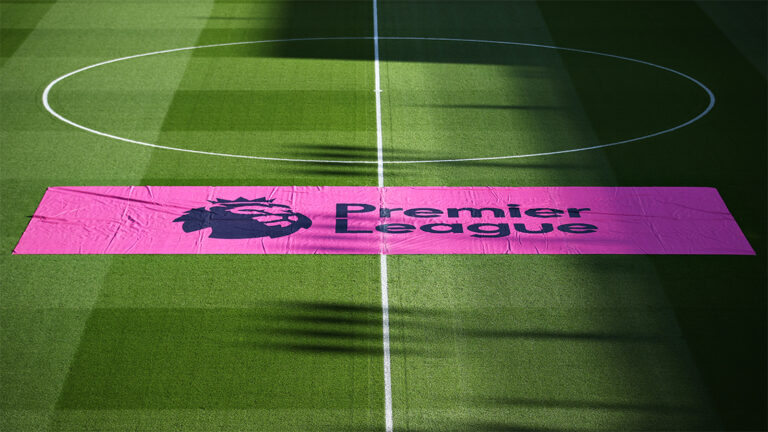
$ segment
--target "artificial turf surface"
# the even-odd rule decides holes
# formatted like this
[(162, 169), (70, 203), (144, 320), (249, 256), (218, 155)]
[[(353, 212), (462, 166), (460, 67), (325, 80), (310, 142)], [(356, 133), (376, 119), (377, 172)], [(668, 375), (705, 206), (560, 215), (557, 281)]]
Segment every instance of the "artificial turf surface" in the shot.
[[(431, 255), (389, 257), (394, 427), (396, 431), (531, 430), (766, 430), (766, 141), (766, 3), (624, 2), (380, 1), (378, 6), (381, 37), (438, 37), (523, 42), (585, 49), (645, 60), (689, 74), (711, 88), (718, 100), (714, 110), (695, 124), (666, 135), (611, 148), (543, 157), (439, 164), (387, 164), (384, 173), (386, 186), (716, 186), (758, 256), (521, 256)], [(42, 108), (41, 93), (50, 81), (75, 69), (108, 59), (172, 48), (244, 41), (314, 37), (372, 36), (372, 2), (216, 1), (173, 2), (0, 1), (0, 96), (2, 273), (0, 283), (0, 430), (385, 430), (379, 260), (378, 256), (214, 255), (162, 256), (10, 256), (47, 186), (65, 185), (377, 185), (376, 165), (283, 162), (215, 157), (143, 147), (89, 134), (56, 120)], [(245, 155), (303, 159), (376, 160), (373, 44), (371, 39), (284, 42), (199, 49), (117, 62), (63, 80), (51, 93), (50, 106), (75, 122), (112, 134), (171, 147)], [(380, 40), (384, 157), (387, 161), (498, 156), (578, 148), (635, 137), (681, 124), (707, 107), (706, 94), (691, 82), (664, 71), (603, 57), (526, 47), (461, 41)]]

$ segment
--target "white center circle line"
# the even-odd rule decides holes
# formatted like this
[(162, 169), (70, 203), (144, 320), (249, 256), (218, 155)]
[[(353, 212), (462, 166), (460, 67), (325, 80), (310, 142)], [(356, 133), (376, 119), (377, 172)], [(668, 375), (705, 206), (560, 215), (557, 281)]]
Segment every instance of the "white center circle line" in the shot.
[(103, 132), (77, 123), (61, 115), (50, 106), (49, 97), (51, 90), (60, 82), (79, 73), (102, 66), (122, 61), (163, 54), (200, 49), (230, 46), (270, 43), (311, 41), (350, 40), (371, 40), (372, 36), (362, 36), (358, 37), (331, 37), (282, 39), (236, 42), (177, 48), (140, 54), (118, 58), (90, 65), (65, 74), (50, 82), (44, 90), (42, 96), (43, 107), (53, 116), (63, 122), (80, 129), (100, 136), (134, 144), (156, 148), (212, 156), (274, 161), (316, 163), (353, 164), (401, 164), (434, 163), (497, 160), (556, 155), (616, 146), (655, 137), (681, 129), (701, 119), (711, 111), (715, 104), (715, 94), (705, 85), (689, 75), (667, 67), (645, 61), (617, 55), (586, 50), (530, 43), (473, 39), (429, 37), (377, 37), (381, 40), (412, 40), (478, 43), (539, 48), (602, 56), (644, 65), (669, 72), (684, 78), (693, 83), (705, 91), (709, 99), (708, 105), (703, 111), (686, 121), (670, 128), (641, 136), (614, 142), (579, 148), (527, 154), (466, 158), (425, 160), (388, 161), (370, 160), (337, 160), (284, 158), (211, 152), (167, 146), (130, 139)]

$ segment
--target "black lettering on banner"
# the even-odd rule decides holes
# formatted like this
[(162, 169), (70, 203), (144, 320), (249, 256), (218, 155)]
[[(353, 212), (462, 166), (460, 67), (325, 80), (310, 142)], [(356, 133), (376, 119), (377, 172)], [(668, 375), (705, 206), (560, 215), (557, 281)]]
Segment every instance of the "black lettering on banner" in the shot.
[(391, 224), (382, 224), (375, 227), (376, 230), (384, 233), (393, 234), (403, 234), (412, 232), (415, 228), (415, 226), (408, 224), (393, 223)]
[(577, 234), (581, 234), (592, 233), (597, 231), (597, 226), (591, 224), (577, 223), (573, 223), (569, 224), (565, 224), (558, 226), (558, 230), (568, 233)]
[[(336, 218), (347, 218), (349, 213), (361, 213), (370, 212), (376, 209), (374, 206), (368, 204), (350, 203), (336, 203)], [(349, 208), (353, 206), (361, 207), (359, 210), (353, 210)]]
[[(427, 224), (420, 227), (422, 231), (430, 233), (463, 233), (463, 224), (453, 224), (437, 223), (432, 224)], [(448, 230), (441, 230), (435, 229), (438, 227), (448, 227)]]
[(589, 211), (592, 209), (588, 208), (569, 208), (567, 209), (568, 213), (568, 216), (571, 217), (576, 218), (580, 218), (581, 216), (580, 212), (585, 211)]
[(543, 218), (547, 218), (560, 217), (564, 212), (561, 210), (549, 208), (534, 208), (525, 211), (525, 214), (532, 217)]
[(387, 208), (380, 208), (380, 217), (384, 218), (385, 217), (390, 217), (392, 212), (397, 211), (401, 211), (404, 209), (400, 208), (395, 208), (391, 209)]
[(541, 224), (541, 230), (537, 231), (532, 231), (527, 229), (526, 225), (521, 223), (515, 224), (514, 225), (515, 230), (522, 233), (535, 234), (539, 234), (551, 232), (553, 231), (553, 225), (548, 223)]
[[(492, 238), (497, 237), (504, 237), (510, 235), (510, 229), (508, 224), (504, 223), (497, 224), (483, 223), (469, 225), (467, 229), (472, 232), (479, 233), (477, 234), (473, 234), (472, 237), (477, 237), (481, 238), (486, 237)], [(494, 227), (495, 229), (490, 231), (482, 229), (484, 227)]]
[(459, 211), (469, 211), (471, 218), (478, 218), (482, 217), (482, 211), (491, 211), (496, 218), (503, 218), (504, 214), (503, 210), (496, 208), (479, 208), (481, 209), (473, 208), (448, 208), (447, 213), (448, 217), (452, 217), (456, 218), (459, 217)]
[(519, 204), (508, 204), (508, 209), (510, 218), (519, 218), (521, 217), (521, 213), (519, 208)]
[(414, 208), (405, 211), (404, 214), (407, 216), (419, 218), (428, 218), (438, 216), (444, 213), (440, 210), (432, 208)]
[(335, 229), (335, 233), (371, 233), (374, 231), (358, 230), (354, 230), (350, 231), (348, 227), (348, 219), (336, 219)]
[[(449, 208), (445, 211), (436, 208), (424, 207), (411, 208), (406, 210), (402, 208), (391, 208), (379, 207), (379, 216), (386, 219), (399, 210), (405, 216), (416, 218), (434, 218), (445, 214), (450, 218), (459, 218), (462, 212), (468, 212), (471, 218), (482, 218), (484, 213), (491, 213), (493, 217), (500, 218), (506, 217), (503, 209), (487, 207), (481, 208), (464, 207), (460, 208)], [(525, 222), (512, 224), (512, 228), (506, 223), (478, 223), (467, 226), (466, 230), (473, 233), (471, 237), (484, 238), (494, 238), (510, 236), (512, 230), (527, 234), (542, 234), (554, 231), (554, 225), (550, 223), (529, 223), (530, 229)], [(418, 227), (410, 224), (398, 223), (379, 224), (372, 229), (380, 232), (390, 234), (406, 234), (418, 229), (424, 232), (438, 234), (465, 233), (465, 226), (460, 223), (431, 223)], [(373, 230), (358, 229), (350, 229), (347, 218), (352, 214), (373, 212), (377, 209), (374, 205), (359, 203), (336, 203), (336, 215), (335, 232), (341, 234), (373, 233)], [(559, 218), (565, 215), (572, 218), (581, 218), (583, 212), (592, 210), (588, 208), (579, 208), (573, 207), (562, 210), (551, 208), (532, 208), (524, 211), (520, 209), (520, 204), (507, 204), (507, 211), (510, 218), (520, 218), (524, 215), (537, 218)], [(571, 234), (583, 234), (594, 233), (599, 229), (596, 225), (581, 223), (570, 223), (557, 226), (558, 231)]]

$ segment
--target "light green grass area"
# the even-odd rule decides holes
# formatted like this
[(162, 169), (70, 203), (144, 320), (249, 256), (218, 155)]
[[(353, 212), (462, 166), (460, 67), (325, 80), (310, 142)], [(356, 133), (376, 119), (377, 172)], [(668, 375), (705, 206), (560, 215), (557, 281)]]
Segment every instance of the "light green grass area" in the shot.
[[(45, 111), (40, 96), (49, 82), (66, 73), (101, 61), (167, 49), (247, 41), (373, 36), (372, 1), (0, 1), (0, 395), (0, 430), (147, 430), (384, 431), (385, 401), (379, 256), (219, 255), (10, 255), (48, 186), (115, 185), (377, 185), (377, 165), (285, 162), (210, 156), (151, 148), (94, 135), (60, 122)], [(716, 186), (758, 256), (417, 255), (388, 257), (394, 431), (765, 430), (766, 400), (766, 79), (756, 64), (765, 63), (766, 22), (752, 19), (734, 31), (734, 15), (712, 20), (719, 8), (687, 2), (378, 1), (380, 36), (498, 40), (585, 49), (649, 61), (691, 75), (712, 89), (718, 100), (713, 111), (695, 124), (666, 135), (611, 148), (541, 157), (446, 163), (384, 165), (386, 186)], [(103, 132), (158, 145), (210, 152), (295, 159), (373, 161), (378, 157), (372, 39), (275, 42), (189, 50), (122, 61), (89, 70), (60, 82), (51, 93), (50, 106), (73, 121)], [(380, 40), (383, 153), (386, 162), (500, 156), (582, 148), (645, 135), (682, 124), (708, 106), (706, 92), (675, 74), (618, 59), (537, 48), (464, 41)], [(730, 13), (765, 17), (765, 3), (743, 1)]]

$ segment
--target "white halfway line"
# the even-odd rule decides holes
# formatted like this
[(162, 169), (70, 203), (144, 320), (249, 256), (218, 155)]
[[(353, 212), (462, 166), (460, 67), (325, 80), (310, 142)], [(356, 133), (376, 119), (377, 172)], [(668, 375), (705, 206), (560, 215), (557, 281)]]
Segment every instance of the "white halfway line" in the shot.
[[(393, 432), (392, 398), (391, 385), (391, 367), (389, 325), (388, 284), (387, 256), (382, 249), (380, 253), (380, 270), (381, 292), (383, 348), (383, 358), (385, 401), (385, 420), (386, 432)], [(377, 0), (373, 0), (373, 37), (374, 47), (375, 93), (377, 135), (377, 162), (378, 188), (384, 188), (384, 170), (381, 101), (380, 66)]]

